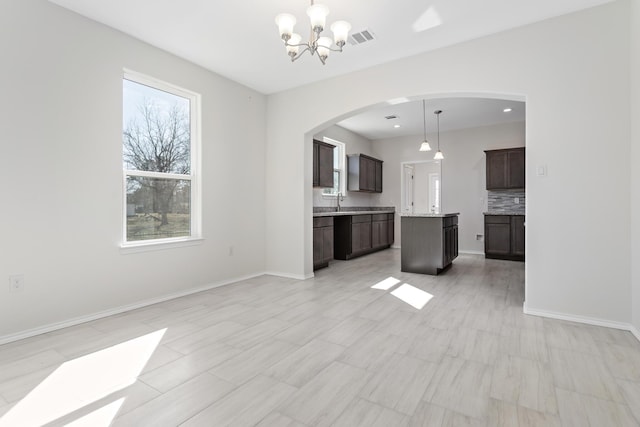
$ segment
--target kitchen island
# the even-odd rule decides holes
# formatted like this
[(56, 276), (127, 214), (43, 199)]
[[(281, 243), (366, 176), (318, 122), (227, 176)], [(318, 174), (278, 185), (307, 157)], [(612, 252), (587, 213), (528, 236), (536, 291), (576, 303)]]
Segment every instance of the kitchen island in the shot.
[(401, 271), (415, 273), (437, 275), (449, 267), (458, 255), (458, 213), (435, 214), (421, 213), (402, 213), (401, 218)]

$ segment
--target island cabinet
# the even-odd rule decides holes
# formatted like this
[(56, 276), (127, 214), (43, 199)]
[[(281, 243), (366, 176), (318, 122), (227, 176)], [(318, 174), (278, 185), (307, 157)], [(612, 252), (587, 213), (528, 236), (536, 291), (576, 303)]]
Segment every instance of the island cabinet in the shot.
[(394, 239), (393, 232), (394, 213), (384, 213), (382, 214), (346, 215), (334, 217), (335, 237), (334, 255), (335, 259), (347, 260), (373, 252), (388, 248), (392, 244)]
[(373, 192), (382, 193), (383, 189), (383, 163), (382, 161), (363, 154), (355, 154), (347, 156), (348, 161), (347, 165), (348, 169), (348, 191), (369, 192)]
[(522, 189), (525, 188), (525, 147), (495, 150), (489, 150), (485, 151), (486, 157), (486, 190)]
[(334, 259), (334, 217), (318, 217), (313, 219), (313, 258), (314, 270), (321, 268), (327, 267), (330, 261)]
[(485, 258), (499, 259), (521, 261), (525, 260), (525, 215), (485, 215)]
[(330, 188), (334, 186), (334, 146), (317, 140), (313, 140), (313, 187), (328, 187)]
[(404, 216), (401, 219), (401, 271), (406, 272), (436, 275), (447, 269), (458, 255), (458, 214), (444, 214), (439, 215)]

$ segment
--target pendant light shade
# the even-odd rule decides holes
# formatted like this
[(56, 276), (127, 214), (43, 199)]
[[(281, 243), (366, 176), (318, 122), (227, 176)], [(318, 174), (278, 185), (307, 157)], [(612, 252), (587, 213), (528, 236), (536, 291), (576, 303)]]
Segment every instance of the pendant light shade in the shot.
[(440, 115), (442, 112), (442, 110), (437, 110), (433, 113), (436, 114), (437, 120), (437, 142), (438, 150), (435, 154), (434, 156), (434, 160), (440, 160), (444, 159), (444, 156), (440, 149), (439, 136), (440, 131), (439, 128), (439, 119)]
[(419, 149), (422, 152), (431, 151), (431, 148), (429, 142), (427, 141), (426, 134), (426, 107), (425, 100), (422, 101), (423, 109), (423, 141)]

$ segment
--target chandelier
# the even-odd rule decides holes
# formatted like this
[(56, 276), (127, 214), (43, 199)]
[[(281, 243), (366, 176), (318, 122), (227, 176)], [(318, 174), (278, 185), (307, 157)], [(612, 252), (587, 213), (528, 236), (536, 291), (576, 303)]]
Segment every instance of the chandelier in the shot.
[[(312, 55), (317, 53), (318, 57), (322, 63), (324, 65), (331, 51), (336, 52), (342, 52), (342, 49), (346, 42), (351, 26), (347, 21), (337, 21), (332, 24), (330, 28), (334, 36), (333, 40), (329, 37), (320, 36), (326, 25), (326, 18), (329, 13), (329, 9), (325, 6), (321, 4), (316, 4), (311, 0), (311, 4), (307, 9), (307, 14), (310, 20), (310, 34), (309, 41), (303, 43), (300, 35), (293, 32), (293, 29), (296, 23), (296, 18), (292, 15), (287, 13), (283, 13), (276, 16), (275, 21), (279, 29), (280, 37), (284, 42), (287, 53), (290, 57), (292, 62), (296, 60), (307, 51)], [(333, 42), (335, 42), (336, 48), (332, 47)]]

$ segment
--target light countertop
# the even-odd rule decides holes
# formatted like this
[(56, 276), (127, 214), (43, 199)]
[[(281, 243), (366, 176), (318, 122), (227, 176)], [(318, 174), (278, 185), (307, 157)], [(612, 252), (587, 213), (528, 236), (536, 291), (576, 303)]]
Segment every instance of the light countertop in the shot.
[(364, 215), (380, 214), (393, 213), (396, 211), (392, 210), (384, 210), (362, 211), (351, 211), (345, 210), (343, 211), (321, 212), (313, 214), (313, 217), (317, 217), (340, 216), (345, 216)]
[(493, 211), (488, 211), (490, 212), (486, 212), (482, 213), (485, 215), (500, 216), (500, 215), (507, 216), (523, 216), (526, 214), (519, 212), (505, 212), (499, 211), (501, 212)]
[(458, 213), (401, 213), (400, 216), (403, 217), (426, 217), (441, 218), (454, 216), (458, 216), (460, 214)]

